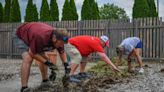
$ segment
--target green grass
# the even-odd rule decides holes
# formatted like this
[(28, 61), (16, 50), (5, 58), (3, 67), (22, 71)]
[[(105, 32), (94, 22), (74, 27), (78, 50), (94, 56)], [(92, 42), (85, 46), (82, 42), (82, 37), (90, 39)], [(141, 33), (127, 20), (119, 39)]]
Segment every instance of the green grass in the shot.
[[(115, 72), (111, 69), (110, 65), (108, 65), (104, 62), (103, 61), (99, 61), (95, 66), (88, 70), (88, 71), (93, 73), (97, 75), (98, 76), (109, 76), (115, 78), (125, 78), (130, 77), (136, 74), (127, 72), (127, 61), (123, 59), (121, 63), (121, 66), (118, 67), (121, 69), (121, 72), (117, 73)], [(114, 64), (116, 59), (116, 58), (112, 58), (111, 60)]]

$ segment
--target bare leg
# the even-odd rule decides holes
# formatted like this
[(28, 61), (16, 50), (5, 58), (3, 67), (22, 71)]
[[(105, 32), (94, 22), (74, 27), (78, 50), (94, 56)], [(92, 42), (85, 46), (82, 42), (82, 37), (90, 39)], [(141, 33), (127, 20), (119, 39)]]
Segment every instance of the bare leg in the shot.
[(76, 70), (78, 66), (78, 64), (72, 63), (71, 66), (71, 70), (69, 75), (71, 75), (69, 76), (73, 75)]
[(80, 72), (83, 73), (85, 69), (87, 62), (81, 62), (80, 65)]
[(132, 62), (128, 62), (128, 71), (131, 72), (131, 67), (132, 69), (131, 63)]
[(32, 60), (32, 58), (28, 52), (24, 52), (22, 55), (23, 60), (21, 68), (21, 81), (22, 87), (26, 87), (28, 84), (28, 82), (30, 71), (31, 66), (33, 58)]
[(139, 49), (136, 49), (136, 53), (137, 61), (141, 69), (143, 67), (142, 58), (140, 54), (141, 53), (141, 49), (137, 48)]
[(38, 62), (37, 63), (39, 66), (40, 71), (42, 76), (42, 80), (47, 80), (48, 78), (48, 68), (45, 64)]

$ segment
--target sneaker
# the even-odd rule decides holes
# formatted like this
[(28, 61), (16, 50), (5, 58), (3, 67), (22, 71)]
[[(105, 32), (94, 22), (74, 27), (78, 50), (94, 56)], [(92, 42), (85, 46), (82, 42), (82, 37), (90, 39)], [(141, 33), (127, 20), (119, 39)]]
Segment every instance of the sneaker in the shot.
[(41, 82), (40, 87), (46, 87), (47, 88), (52, 86), (52, 83), (49, 81), (45, 82)]
[(35, 91), (40, 92), (48, 90), (48, 89), (53, 87), (51, 82), (49, 81), (45, 82), (40, 82), (42, 83), (38, 86), (34, 88), (34, 91), (35, 92)]
[(139, 73), (144, 73), (144, 69), (142, 68), (140, 68)]
[(92, 76), (89, 74), (84, 72), (82, 73), (77, 74), (81, 76), (81, 78), (82, 78), (86, 79), (84, 78), (90, 78)]
[(32, 92), (32, 89), (30, 88), (26, 88), (22, 90), (21, 88), (21, 92)]
[(70, 76), (68, 80), (71, 82), (80, 83), (81, 81), (80, 80), (75, 78), (74, 76)]

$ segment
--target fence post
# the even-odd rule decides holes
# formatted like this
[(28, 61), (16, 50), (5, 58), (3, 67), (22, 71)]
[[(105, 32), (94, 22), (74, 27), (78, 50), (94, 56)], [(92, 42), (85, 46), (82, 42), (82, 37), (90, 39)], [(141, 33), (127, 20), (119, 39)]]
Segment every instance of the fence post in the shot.
[(81, 35), (80, 30), (81, 32), (81, 21), (78, 21), (78, 34), (76, 35)]
[(10, 28), (8, 32), (9, 32), (9, 36), (8, 40), (9, 44), (9, 51), (8, 58), (11, 59), (13, 54), (12, 51), (12, 32), (13, 30), (13, 24), (7, 24), (12, 26), (11, 28), (12, 28), (11, 30)]
[[(105, 32), (106, 34), (109, 38), (110, 40), (110, 32), (108, 31), (110, 26), (110, 21), (104, 21), (108, 23), (105, 23), (106, 26), (105, 27)], [(111, 55), (110, 54), (109, 48), (107, 48), (107, 56)]]
[(160, 34), (160, 59), (164, 59), (164, 29), (163, 31), (164, 27), (164, 26), (162, 22), (162, 16), (160, 19), (160, 25), (159, 23), (160, 27), (160, 30), (159, 28)]

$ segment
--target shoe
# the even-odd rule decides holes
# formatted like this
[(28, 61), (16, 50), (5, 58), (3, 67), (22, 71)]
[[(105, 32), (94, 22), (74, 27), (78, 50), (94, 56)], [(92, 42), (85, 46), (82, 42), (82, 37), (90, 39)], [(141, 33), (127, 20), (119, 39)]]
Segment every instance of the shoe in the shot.
[(69, 76), (69, 79), (67, 79), (71, 82), (80, 83), (81, 82), (78, 78), (77, 80), (74, 76)]
[(21, 92), (32, 92), (32, 89), (27, 87), (28, 88), (26, 88), (22, 90), (21, 88)]
[(144, 73), (144, 69), (142, 68), (140, 68), (139, 73)]
[(38, 86), (34, 88), (34, 91), (35, 92), (35, 91), (40, 92), (48, 90), (48, 89), (53, 87), (52, 83), (49, 81), (45, 82), (40, 82), (42, 83)]
[(83, 79), (87, 78), (90, 78), (91, 76), (91, 75), (84, 72), (82, 73), (77, 74), (82, 77), (80, 78), (85, 78)]
[(40, 87), (43, 87), (48, 88), (52, 86), (52, 83), (49, 81), (45, 82), (41, 82)]

